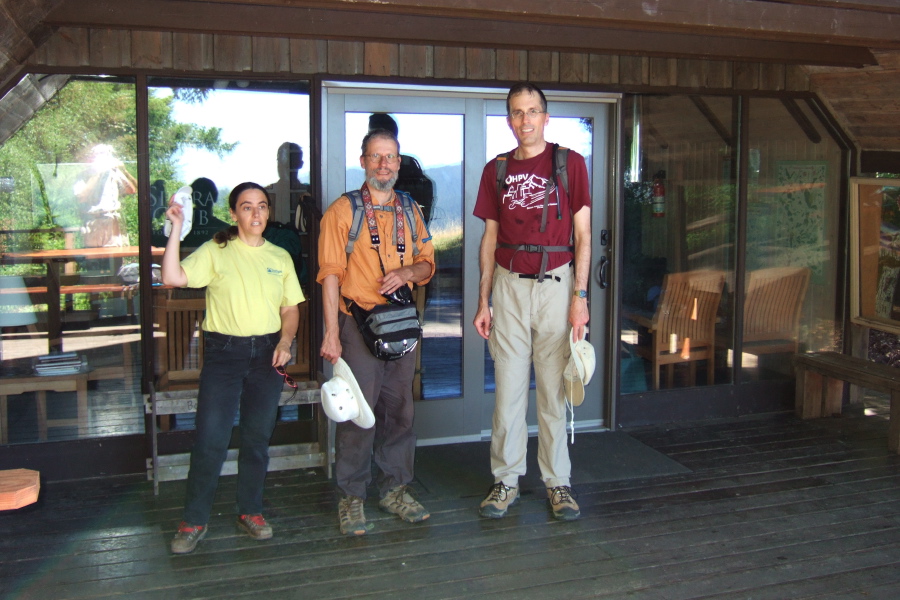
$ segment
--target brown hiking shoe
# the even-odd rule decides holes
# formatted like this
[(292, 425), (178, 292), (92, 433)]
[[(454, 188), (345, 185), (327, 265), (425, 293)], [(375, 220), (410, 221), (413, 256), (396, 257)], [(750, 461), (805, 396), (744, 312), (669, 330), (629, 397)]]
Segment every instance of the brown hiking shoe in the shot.
[(354, 496), (348, 496), (343, 498), (339, 502), (339, 514), (340, 530), (342, 534), (364, 535), (367, 531), (367, 526), (364, 511), (364, 499)]
[(554, 517), (559, 520), (569, 521), (578, 519), (580, 516), (580, 509), (575, 499), (576, 495), (570, 486), (558, 486), (557, 487), (547, 488), (548, 498)]
[(430, 514), (410, 493), (408, 486), (402, 485), (391, 489), (379, 502), (380, 509), (386, 512), (397, 515), (403, 520), (410, 523), (420, 522), (429, 518)]
[(501, 518), (505, 516), (509, 507), (517, 503), (519, 496), (519, 486), (514, 487), (508, 486), (501, 482), (498, 482), (491, 486), (488, 496), (481, 502), (479, 513), (482, 517), (491, 518)]

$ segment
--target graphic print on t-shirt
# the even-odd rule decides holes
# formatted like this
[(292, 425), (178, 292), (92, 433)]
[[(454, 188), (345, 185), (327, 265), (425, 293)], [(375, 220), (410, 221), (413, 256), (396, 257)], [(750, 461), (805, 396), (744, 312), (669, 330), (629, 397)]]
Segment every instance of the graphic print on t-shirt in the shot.
[(556, 206), (558, 202), (558, 194), (554, 194), (556, 186), (552, 180), (532, 174), (507, 175), (506, 182), (507, 188), (502, 199), (502, 204), (508, 210), (513, 210), (519, 207), (526, 209), (543, 209), (545, 189), (549, 186), (548, 206)]

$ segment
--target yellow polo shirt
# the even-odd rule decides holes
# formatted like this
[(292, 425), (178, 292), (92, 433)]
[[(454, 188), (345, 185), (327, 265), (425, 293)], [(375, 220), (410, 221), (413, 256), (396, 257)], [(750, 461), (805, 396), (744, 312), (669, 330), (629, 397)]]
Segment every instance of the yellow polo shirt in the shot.
[(281, 330), (280, 308), (298, 304), (305, 300), (290, 256), (285, 250), (267, 241), (261, 246), (252, 248), (236, 237), (223, 248), (210, 239), (180, 263), (188, 278), (188, 287), (206, 287), (206, 314), (202, 327), (206, 331), (243, 337), (270, 334)]

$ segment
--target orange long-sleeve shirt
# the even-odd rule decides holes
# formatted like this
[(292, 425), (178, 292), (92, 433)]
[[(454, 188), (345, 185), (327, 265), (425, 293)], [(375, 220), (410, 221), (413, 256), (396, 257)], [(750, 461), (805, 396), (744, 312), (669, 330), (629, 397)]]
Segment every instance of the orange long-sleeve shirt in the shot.
[[(321, 284), (328, 275), (337, 275), (342, 296), (352, 300), (365, 310), (370, 310), (377, 304), (383, 304), (387, 301), (378, 292), (379, 287), (378, 278), (383, 277), (378, 257), (371, 244), (369, 232), (364, 218), (351, 255), (346, 255), (346, 246), (353, 217), (350, 201), (346, 196), (341, 196), (327, 210), (322, 218), (318, 243), (319, 263), (317, 282)], [(430, 265), (431, 271), (427, 278), (417, 283), (424, 286), (433, 277), (435, 270), (434, 249), (424, 223), (417, 218), (416, 223), (418, 254), (414, 256), (411, 231), (407, 220), (405, 229), (406, 249), (402, 266), (394, 243), (395, 217), (394, 212), (389, 210), (374, 210), (381, 242), (380, 253), (386, 273), (403, 266), (425, 262)], [(344, 303), (340, 302), (340, 311), (349, 314)]]

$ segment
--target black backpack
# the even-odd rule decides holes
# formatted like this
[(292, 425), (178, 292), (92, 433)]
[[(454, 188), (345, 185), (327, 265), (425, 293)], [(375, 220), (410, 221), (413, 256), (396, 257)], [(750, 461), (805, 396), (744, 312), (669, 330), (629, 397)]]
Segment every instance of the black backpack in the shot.
[(434, 200), (434, 183), (424, 172), (416, 158), (408, 155), (401, 155), (401, 163), (394, 189), (405, 192), (411, 196), (419, 206), (426, 224), (430, 223), (431, 212)]

